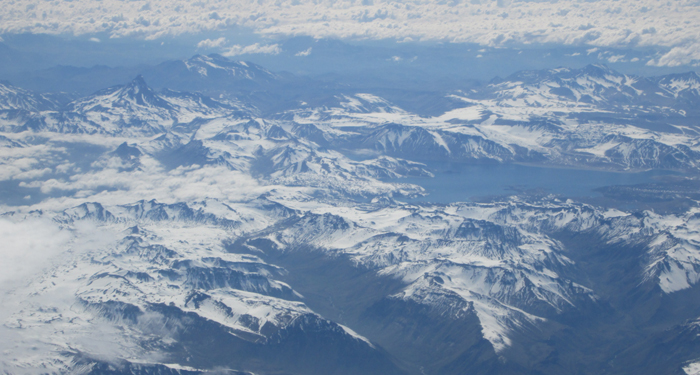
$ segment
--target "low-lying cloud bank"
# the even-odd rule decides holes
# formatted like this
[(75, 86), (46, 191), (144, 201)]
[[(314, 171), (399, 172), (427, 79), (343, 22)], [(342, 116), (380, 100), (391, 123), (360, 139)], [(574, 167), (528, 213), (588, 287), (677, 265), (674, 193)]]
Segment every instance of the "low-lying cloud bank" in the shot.
[[(181, 0), (163, 2), (106, 0), (98, 2), (88, 0), (58, 1), (19, 0), (6, 4), (0, 18), (0, 33), (58, 33), (84, 34), (107, 32), (113, 37), (133, 36), (151, 39), (175, 35), (225, 29), (237, 26), (248, 27), (263, 35), (274, 36), (306, 35), (316, 37), (375, 39), (394, 38), (404, 41), (441, 40), (456, 42), (471, 42), (488, 45), (552, 43), (614, 47), (665, 47), (668, 52), (648, 61), (648, 65), (671, 66), (700, 64), (700, 2), (687, 0), (664, 1), (650, 0), (556, 0), (545, 1), (525, 0), (419, 0), (404, 2), (385, 0), (295, 0), (279, 1), (263, 0), (226, 2), (211, 0), (192, 2)], [(223, 40), (205, 40), (200, 47), (221, 47), (233, 54), (262, 52), (276, 54), (276, 50), (259, 51), (234, 45), (223, 46)]]

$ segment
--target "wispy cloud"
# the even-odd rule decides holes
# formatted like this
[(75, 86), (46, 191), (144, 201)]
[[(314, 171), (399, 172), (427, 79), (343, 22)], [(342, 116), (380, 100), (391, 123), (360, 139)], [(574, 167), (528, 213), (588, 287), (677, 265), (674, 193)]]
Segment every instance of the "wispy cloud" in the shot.
[(201, 41), (197, 44), (197, 48), (203, 49), (216, 48), (224, 46), (227, 42), (227, 40), (225, 37), (223, 37), (213, 40), (211, 39), (206, 39)]
[(41, 188), (43, 193), (60, 195), (77, 191), (74, 195), (47, 199), (30, 209), (60, 210), (78, 205), (86, 201), (97, 201), (107, 204), (125, 204), (141, 199), (156, 199), (163, 202), (189, 201), (198, 199), (203, 191), (207, 191), (207, 197), (229, 200), (251, 199), (267, 191), (271, 188), (262, 186), (250, 176), (240, 172), (230, 170), (223, 166), (204, 166), (180, 167), (170, 171), (164, 171), (156, 161), (147, 157), (141, 157), (142, 169), (128, 173), (121, 172), (117, 169), (107, 168), (92, 172), (73, 175), (70, 180), (58, 179), (51, 179), (44, 181), (21, 182), (19, 186)]
[(0, 236), (3, 240), (3, 244), (0, 248), (0, 257), (2, 261), (0, 265), (0, 286), (5, 290), (0, 290), (0, 293), (6, 293), (9, 289), (27, 281), (31, 277), (50, 265), (54, 257), (66, 250), (65, 246), (71, 237), (67, 231), (63, 231), (55, 224), (49, 220), (39, 218), (18, 222), (14, 222), (0, 217)]
[(250, 45), (246, 46), (236, 45), (226, 48), (222, 55), (230, 57), (230, 56), (234, 56), (248, 54), (278, 54), (282, 51), (278, 44), (261, 45), (257, 43)]
[[(136, 353), (138, 349), (137, 344), (124, 335), (124, 331), (109, 321), (84, 310), (76, 301), (77, 283), (65, 283), (57, 274), (74, 268), (74, 262), (89, 253), (113, 246), (120, 237), (115, 231), (99, 227), (91, 221), (76, 222), (71, 228), (61, 228), (49, 218), (42, 215), (38, 217), (16, 218), (0, 218), (0, 235), (4, 242), (0, 249), (0, 297), (3, 303), (0, 313), (0, 338), (0, 367), (11, 373), (40, 374), (46, 372), (59, 372), (63, 365), (60, 361), (69, 361), (71, 358), (58, 354), (74, 348), (85, 348), (92, 355), (107, 361)], [(26, 309), (32, 309), (33, 315), (25, 314)]]
[(303, 57), (304, 56), (308, 56), (310, 55), (312, 51), (312, 47), (309, 47), (309, 48), (303, 51), (301, 51), (295, 54), (295, 56)]

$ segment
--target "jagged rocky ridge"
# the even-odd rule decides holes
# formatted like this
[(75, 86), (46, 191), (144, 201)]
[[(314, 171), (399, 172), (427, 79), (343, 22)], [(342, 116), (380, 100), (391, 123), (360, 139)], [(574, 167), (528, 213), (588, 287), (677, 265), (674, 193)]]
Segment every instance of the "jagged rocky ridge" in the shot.
[[(277, 140), (293, 135), (322, 147), (364, 152), (370, 150), (381, 154), (408, 159), (465, 161), (485, 160), (613, 169), (640, 170), (654, 168), (697, 171), (698, 137), (696, 126), (700, 81), (695, 73), (649, 78), (628, 76), (598, 65), (592, 65), (585, 68), (519, 72), (507, 78), (468, 92), (445, 93), (446, 99), (463, 103), (462, 107), (431, 118), (421, 117), (373, 95), (339, 93), (318, 108), (301, 103), (299, 108), (263, 116), (253, 106), (226, 96), (215, 100), (202, 95), (165, 90), (161, 94), (148, 87), (141, 75), (125, 86), (104, 90), (61, 107), (40, 104), (35, 94), (9, 86), (3, 86), (5, 102), (2, 113), (4, 131), (15, 132), (27, 130), (69, 133), (96, 133), (140, 137), (172, 132), (188, 137), (199, 128), (210, 128), (207, 137), (227, 138), (226, 129), (242, 121), (265, 121), (276, 133), (268, 137)], [(216, 83), (228, 76), (266, 84), (282, 79), (253, 64), (231, 61), (220, 56), (197, 56), (189, 60), (169, 63), (194, 75), (204, 83)]]

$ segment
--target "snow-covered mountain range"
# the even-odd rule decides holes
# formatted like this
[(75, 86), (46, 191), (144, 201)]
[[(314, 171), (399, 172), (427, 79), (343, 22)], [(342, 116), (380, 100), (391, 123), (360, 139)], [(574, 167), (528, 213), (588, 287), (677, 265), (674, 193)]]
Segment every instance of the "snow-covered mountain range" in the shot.
[[(411, 199), (431, 193), (419, 184), (436, 176), (432, 162), (526, 163), (544, 167), (584, 168), (631, 173), (649, 169), (676, 171), (678, 179), (692, 182), (700, 167), (700, 138), (697, 127), (700, 79), (695, 73), (649, 78), (627, 76), (599, 65), (582, 68), (521, 72), (473, 90), (445, 93), (444, 100), (462, 104), (438, 116), (420, 116), (372, 93), (336, 92), (314, 105), (299, 99), (297, 107), (269, 114), (233, 91), (212, 98), (200, 93), (151, 89), (143, 77), (72, 101), (36, 94), (4, 83), (0, 85), (0, 188), (3, 192), (0, 227), (6, 245), (2, 284), (0, 368), (6, 373), (183, 374), (212, 372), (270, 374), (494, 374), (567, 373), (574, 365), (584, 374), (694, 373), (700, 358), (694, 334), (700, 314), (700, 207), (688, 196), (683, 210), (646, 211), (627, 204), (595, 204), (553, 195), (513, 195), (486, 202), (417, 203)], [(203, 88), (211, 82), (240, 82), (270, 90), (282, 78), (258, 66), (214, 55), (161, 65), (161, 76)]]

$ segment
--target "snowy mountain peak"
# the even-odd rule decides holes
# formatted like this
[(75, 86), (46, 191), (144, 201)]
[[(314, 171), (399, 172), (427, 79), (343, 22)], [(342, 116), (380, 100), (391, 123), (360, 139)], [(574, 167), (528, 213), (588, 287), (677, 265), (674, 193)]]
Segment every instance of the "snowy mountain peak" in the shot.
[(611, 69), (607, 66), (603, 64), (589, 64), (581, 70), (589, 75), (594, 76), (603, 77), (607, 75), (613, 75), (617, 76), (621, 74)]
[(371, 94), (359, 93), (352, 96), (344, 95), (337, 98), (339, 101), (339, 105), (346, 110), (353, 113), (395, 113), (404, 112), (402, 110), (386, 100), (380, 97)]
[(256, 64), (248, 62), (231, 60), (219, 54), (212, 54), (208, 55), (196, 55), (189, 59), (183, 61), (189, 71), (194, 72), (203, 77), (207, 77), (211, 78), (222, 77), (242, 79), (270, 81), (276, 78), (274, 74)]
[(137, 90), (143, 89), (144, 90), (148, 90), (148, 87), (143, 76), (139, 74), (126, 86), (131, 87), (134, 89)]
[(55, 110), (59, 108), (60, 104), (45, 95), (42, 95), (14, 86), (8, 81), (0, 80), (0, 110), (24, 110), (32, 112), (47, 110)]
[(487, 96), (495, 96), (505, 104), (512, 106), (525, 104), (537, 107), (565, 107), (573, 103), (580, 103), (584, 105), (604, 105), (630, 104), (639, 101), (643, 102), (648, 101), (650, 96), (655, 96), (657, 91), (661, 91), (648, 79), (630, 76), (620, 73), (600, 64), (592, 64), (579, 69), (562, 68), (534, 71), (523, 71), (515, 73), (504, 80), (494, 81), (489, 86), (493, 93), (486, 93)]
[(519, 71), (509, 76), (505, 79), (500, 80), (496, 79), (491, 84), (498, 84), (505, 81), (510, 82), (522, 82), (526, 84), (533, 84), (540, 83), (544, 81), (553, 81), (568, 80), (579, 77), (593, 77), (603, 79), (609, 79), (605, 77), (624, 77), (621, 73), (615, 71), (602, 64), (591, 64), (579, 69), (574, 69), (563, 67), (541, 70), (529, 70)]
[(168, 110), (172, 108), (168, 103), (149, 87), (142, 76), (140, 74), (130, 82), (122, 86), (118, 86), (102, 90), (90, 96), (72, 103), (72, 108), (79, 111), (104, 111), (113, 108), (133, 109), (136, 107), (154, 107)]
[(127, 142), (123, 142), (114, 152), (115, 155), (125, 160), (134, 160), (139, 158), (143, 153), (134, 145), (128, 145)]
[(685, 72), (687, 73), (672, 74), (660, 77), (659, 76), (658, 84), (670, 92), (676, 97), (683, 96), (700, 96), (700, 76), (695, 72)]
[(167, 102), (160, 98), (146, 83), (142, 75), (138, 75), (135, 79), (116, 92), (116, 96), (123, 100), (128, 100), (140, 106), (153, 106), (166, 108), (170, 107)]

